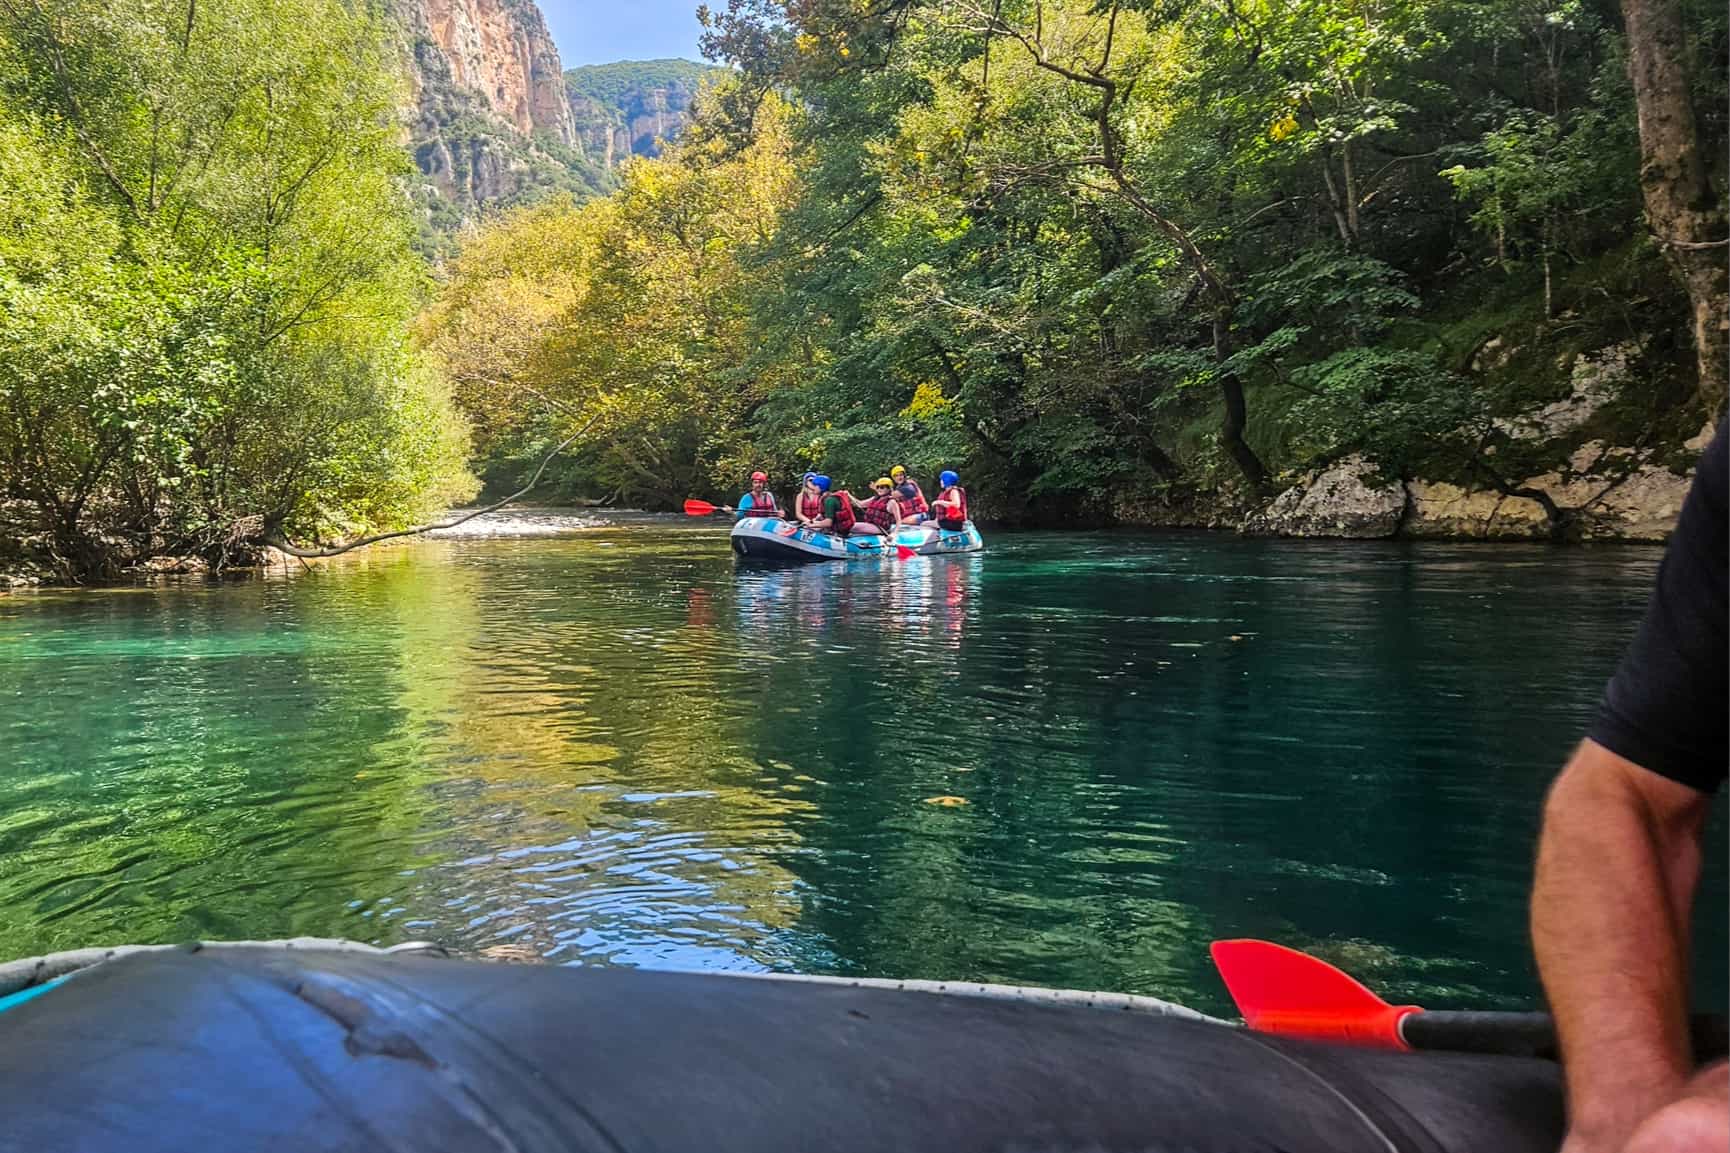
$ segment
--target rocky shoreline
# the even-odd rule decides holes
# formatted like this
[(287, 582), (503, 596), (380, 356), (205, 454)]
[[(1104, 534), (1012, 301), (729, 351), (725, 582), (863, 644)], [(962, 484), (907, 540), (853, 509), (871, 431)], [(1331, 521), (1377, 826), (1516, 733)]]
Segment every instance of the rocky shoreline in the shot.
[[(1630, 464), (1631, 451), (1590, 442), (1575, 452), (1566, 467), (1509, 486), (1512, 492), (1431, 480), (1386, 478), (1365, 458), (1353, 455), (1302, 476), (1266, 504), (1247, 506), (1223, 494), (1192, 493), (1170, 504), (1124, 503), (1113, 509), (1117, 528), (1200, 529), (1258, 536), (1355, 540), (1412, 539), (1500, 541), (1606, 541), (1662, 544), (1674, 526), (1693, 476), (1656, 464)], [(0, 592), (40, 587), (75, 587), (49, 559), (26, 554), (0, 557)], [(122, 571), (118, 584), (169, 576), (211, 575), (211, 566), (200, 557), (157, 557)], [(308, 566), (303, 562), (268, 547), (251, 563), (226, 569), (230, 573), (281, 573)], [(558, 530), (525, 514), (504, 535), (543, 535)], [(1696, 453), (1710, 436), (1708, 428), (1685, 446)], [(461, 535), (497, 535), (478, 527)]]
[(1586, 458), (1603, 456), (1602, 445), (1584, 446), (1570, 461), (1571, 468), (1548, 473), (1508, 486), (1509, 491), (1418, 479), (1384, 481), (1364, 459), (1352, 456), (1307, 476), (1241, 522), (1239, 531), (1259, 535), (1356, 539), (1415, 538), (1498, 540), (1607, 540), (1662, 543), (1673, 528), (1692, 477), (1654, 464), (1638, 466), (1615, 478), (1586, 471)]
[[(1710, 421), (1695, 435), (1664, 450), (1647, 442), (1655, 430), (1620, 427), (1609, 416), (1626, 389), (1637, 387), (1641, 345), (1628, 341), (1565, 361), (1567, 394), (1494, 421), (1474, 437), (1483, 446), (1475, 475), (1494, 476), (1502, 464), (1496, 447), (1536, 451), (1555, 466), (1521, 479), (1476, 484), (1460, 480), (1387, 475), (1363, 455), (1348, 455), (1295, 478), (1269, 502), (1254, 503), (1190, 497), (1168, 507), (1129, 504), (1116, 510), (1120, 524), (1231, 528), (1250, 535), (1352, 539), (1418, 538), (1499, 541), (1614, 541), (1662, 543), (1672, 531), (1692, 479), (1692, 466), (1715, 431)], [(1477, 353), (1476, 368), (1492, 369), (1511, 354), (1500, 340), (1491, 340)]]
[(1305, 475), (1264, 505), (1246, 506), (1224, 498), (1194, 499), (1170, 506), (1123, 506), (1117, 510), (1119, 526), (1130, 528), (1184, 528), (1234, 532), (1254, 536), (1356, 540), (1409, 539), (1451, 540), (1663, 543), (1674, 526), (1693, 476), (1656, 465), (1637, 467), (1620, 478), (1552, 472), (1509, 486), (1513, 492), (1420, 479), (1386, 479), (1361, 457), (1350, 457)]

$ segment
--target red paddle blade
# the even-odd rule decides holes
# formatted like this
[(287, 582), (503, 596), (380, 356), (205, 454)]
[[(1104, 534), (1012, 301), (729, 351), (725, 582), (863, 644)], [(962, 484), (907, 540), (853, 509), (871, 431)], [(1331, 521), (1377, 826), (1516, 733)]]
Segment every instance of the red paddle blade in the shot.
[(904, 545), (896, 544), (896, 551), (897, 558), (904, 561), (915, 558), (918, 554), (915, 550)]
[(1243, 939), (1212, 942), (1209, 952), (1248, 1026), (1259, 1031), (1404, 1049), (1408, 1047), (1400, 1035), (1399, 1022), (1408, 1014), (1422, 1011), (1416, 1006), (1392, 1006), (1338, 968), (1304, 953), (1266, 941)]
[(707, 502), (695, 499), (687, 499), (684, 503), (683, 509), (685, 514), (691, 516), (706, 516), (718, 511), (717, 506)]

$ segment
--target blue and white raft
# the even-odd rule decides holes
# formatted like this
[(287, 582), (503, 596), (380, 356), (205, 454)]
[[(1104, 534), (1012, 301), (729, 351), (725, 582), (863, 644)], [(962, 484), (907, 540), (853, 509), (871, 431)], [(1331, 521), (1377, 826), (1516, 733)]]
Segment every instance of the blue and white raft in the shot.
[(856, 533), (845, 538), (803, 527), (791, 521), (775, 518), (746, 517), (738, 521), (730, 532), (733, 550), (741, 557), (754, 560), (804, 562), (917, 555), (928, 556), (976, 552), (983, 548), (983, 538), (970, 520), (958, 531), (941, 529), (931, 524), (901, 528), (889, 536)]

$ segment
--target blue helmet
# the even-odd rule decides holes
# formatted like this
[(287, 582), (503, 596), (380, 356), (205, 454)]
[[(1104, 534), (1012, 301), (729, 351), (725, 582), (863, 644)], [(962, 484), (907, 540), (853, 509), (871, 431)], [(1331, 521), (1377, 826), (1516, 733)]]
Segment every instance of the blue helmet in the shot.
[(940, 473), (939, 478), (940, 485), (947, 488), (958, 484), (959, 480), (958, 474), (951, 470), (945, 470)]
[(826, 475), (818, 474), (812, 476), (813, 482), (819, 491), (826, 492), (831, 488), (832, 483), (831, 478)]
[(813, 482), (816, 478), (816, 473), (808, 471), (802, 475), (801, 482)]

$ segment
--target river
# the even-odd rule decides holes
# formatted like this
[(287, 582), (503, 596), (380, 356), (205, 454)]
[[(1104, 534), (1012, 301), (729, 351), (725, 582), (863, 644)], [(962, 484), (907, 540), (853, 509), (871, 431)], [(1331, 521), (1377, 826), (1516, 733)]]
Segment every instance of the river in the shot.
[[(369, 551), (307, 573), (0, 597), (0, 957), (96, 944), (315, 934), (386, 943), (427, 937), (467, 950), (583, 963), (734, 968), (1032, 983), (1156, 994), (1219, 1012), (1228, 1006), (1204, 953), (1216, 936), (1266, 936), (1337, 959), (1390, 997), (1434, 1005), (1518, 1007), (1536, 996), (1522, 913), (1539, 803), (1636, 622), (1660, 553), (1653, 549), (1245, 540), (1229, 535), (992, 534), (982, 556), (768, 571), (736, 570), (720, 523), (542, 513), (449, 538)], [(1720, 1002), (1726, 988), (1722, 819), (1703, 901), (1702, 996)]]

